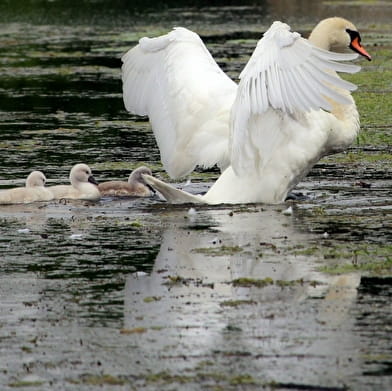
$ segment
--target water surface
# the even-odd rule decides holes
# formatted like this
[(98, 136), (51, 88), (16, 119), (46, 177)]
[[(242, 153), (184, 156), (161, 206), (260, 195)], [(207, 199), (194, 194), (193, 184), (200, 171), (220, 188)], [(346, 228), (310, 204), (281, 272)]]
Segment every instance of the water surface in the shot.
[[(362, 116), (362, 135), (348, 153), (322, 160), (296, 190), (310, 197), (306, 200), (278, 206), (250, 205), (204, 207), (170, 206), (158, 199), (104, 199), (97, 203), (60, 202), (0, 207), (0, 389), (59, 390), (119, 389), (124, 390), (263, 390), (387, 390), (391, 384), (391, 181), (391, 118), (388, 106), (392, 52), (391, 8), (384, 2), (347, 2), (279, 1), (225, 2), (160, 2), (159, 9), (154, 2), (96, 1), (4, 1), (0, 6), (0, 187), (22, 186), (24, 179), (32, 169), (43, 169), (51, 184), (66, 182), (71, 165), (83, 161), (91, 166), (97, 180), (125, 179), (133, 168), (143, 163), (151, 166), (155, 174), (166, 179), (148, 120), (127, 114), (123, 106), (121, 92), (120, 56), (145, 35), (155, 36), (181, 24), (199, 32), (221, 66), (235, 81), (264, 30), (277, 18), (287, 21), (305, 36), (321, 17), (339, 14), (353, 20), (361, 28), (363, 41), (374, 58), (354, 80), (360, 87), (355, 96)], [(190, 191), (205, 191), (219, 173), (215, 170), (192, 173)]]

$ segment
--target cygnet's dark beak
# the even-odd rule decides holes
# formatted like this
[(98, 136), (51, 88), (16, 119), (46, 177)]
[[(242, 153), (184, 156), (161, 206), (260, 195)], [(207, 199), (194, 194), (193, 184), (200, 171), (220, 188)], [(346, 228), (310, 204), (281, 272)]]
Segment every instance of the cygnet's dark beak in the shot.
[(94, 177), (92, 175), (88, 177), (88, 182), (89, 182), (97, 186), (98, 186), (98, 184)]
[(146, 185), (150, 190), (153, 194), (156, 194), (156, 191), (151, 185), (147, 184)]

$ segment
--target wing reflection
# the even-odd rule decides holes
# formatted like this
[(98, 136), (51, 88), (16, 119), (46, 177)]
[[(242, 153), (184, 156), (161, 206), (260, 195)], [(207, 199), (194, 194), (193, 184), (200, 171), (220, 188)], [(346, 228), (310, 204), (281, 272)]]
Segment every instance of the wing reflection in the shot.
[[(301, 231), (295, 223), (295, 216), (286, 216), (272, 208), (247, 213), (235, 212), (231, 216), (227, 210), (207, 210), (190, 214), (184, 211), (172, 214), (164, 222), (166, 229), (151, 275), (130, 275), (126, 280), (125, 299), (124, 334), (142, 333), (138, 343), (141, 363), (149, 368), (154, 361), (154, 371), (161, 369), (181, 370), (186, 362), (178, 361), (178, 357), (219, 360), (239, 371), (243, 361), (248, 373), (254, 371), (270, 378), (293, 382), (300, 373), (307, 383), (327, 384), (332, 375), (327, 364), (332, 357), (348, 363), (355, 370), (351, 352), (356, 343), (352, 330), (352, 319), (347, 316), (351, 303), (355, 300), (360, 279), (359, 275), (328, 276), (317, 271), (317, 259), (295, 255), (290, 249), (298, 243), (306, 244), (316, 239), (314, 235)], [(238, 356), (252, 356), (252, 360), (237, 360)], [(288, 361), (280, 359), (277, 365), (277, 358), (286, 357)], [(291, 372), (282, 368), (291, 368)]]

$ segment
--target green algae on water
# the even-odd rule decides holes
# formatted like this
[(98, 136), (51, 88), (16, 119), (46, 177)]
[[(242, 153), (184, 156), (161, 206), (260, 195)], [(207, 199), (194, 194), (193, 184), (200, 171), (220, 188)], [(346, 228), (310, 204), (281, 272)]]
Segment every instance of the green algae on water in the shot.
[(221, 246), (219, 247), (198, 248), (190, 250), (193, 251), (191, 252), (202, 254), (213, 256), (223, 256), (232, 255), (242, 251), (244, 250), (241, 247), (237, 246)]
[(243, 278), (239, 278), (232, 281), (233, 286), (250, 287), (252, 286), (260, 288), (270, 285), (274, 283), (273, 279), (269, 277), (262, 279), (257, 279), (249, 278), (241, 277)]

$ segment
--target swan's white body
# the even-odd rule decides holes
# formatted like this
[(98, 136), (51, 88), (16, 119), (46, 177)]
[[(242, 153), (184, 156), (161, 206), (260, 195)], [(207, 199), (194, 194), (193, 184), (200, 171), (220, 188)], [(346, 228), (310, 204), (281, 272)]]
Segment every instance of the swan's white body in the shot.
[(61, 185), (53, 186), (48, 188), (52, 193), (54, 199), (74, 199), (95, 201), (100, 199), (101, 195), (98, 189), (97, 183), (93, 177), (91, 170), (88, 165), (84, 164), (77, 164), (72, 167), (69, 178), (72, 185)]
[(241, 203), (255, 202), (278, 203), (283, 202), (288, 193), (307, 173), (322, 156), (343, 150), (353, 142), (359, 130), (359, 118), (355, 103), (349, 92), (357, 87), (341, 79), (336, 72), (356, 73), (361, 67), (341, 62), (355, 59), (358, 54), (334, 53), (327, 51), (332, 47), (343, 52), (350, 44), (349, 32), (356, 31), (355, 26), (342, 18), (331, 18), (321, 22), (307, 41), (283, 23), (275, 21), (259, 42), (251, 58), (241, 74), (238, 86), (225, 75), (215, 62), (197, 34), (183, 28), (178, 28), (159, 38), (142, 38), (137, 46), (123, 56), (123, 89), (125, 106), (130, 112), (149, 116), (160, 151), (163, 165), (171, 177), (179, 177), (187, 174), (198, 165), (206, 167), (218, 164), (224, 171), (205, 196), (187, 197), (187, 193), (176, 190), (158, 180), (146, 176), (146, 180), (172, 202)]
[(102, 196), (124, 196), (145, 197), (150, 197), (153, 193), (151, 189), (146, 183), (142, 175), (152, 175), (151, 171), (148, 167), (142, 166), (136, 169), (130, 174), (127, 182), (123, 181), (111, 181), (100, 183), (98, 186), (100, 192)]
[(10, 204), (29, 203), (43, 201), (49, 201), (53, 199), (53, 195), (48, 189), (44, 187), (46, 180), (45, 175), (40, 171), (34, 171), (29, 174), (26, 180), (26, 185), (24, 187), (9, 189), (0, 192), (0, 204)]

